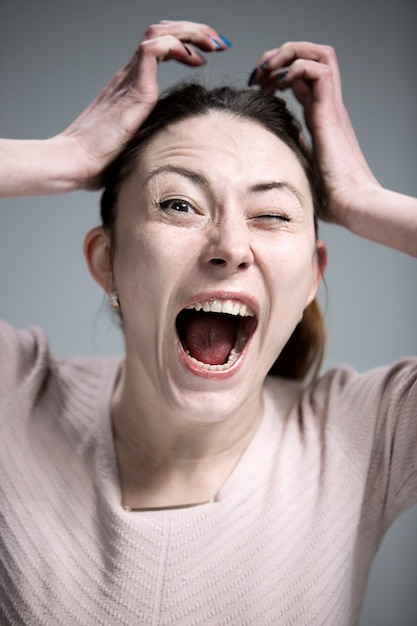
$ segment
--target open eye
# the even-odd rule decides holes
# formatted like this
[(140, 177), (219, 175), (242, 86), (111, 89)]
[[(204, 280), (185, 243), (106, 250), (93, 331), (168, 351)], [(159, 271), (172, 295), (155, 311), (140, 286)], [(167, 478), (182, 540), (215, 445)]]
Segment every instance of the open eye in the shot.
[(176, 198), (165, 200), (159, 203), (160, 208), (165, 211), (171, 210), (177, 212), (190, 213), (194, 213), (196, 212), (192, 205), (188, 202), (182, 199)]

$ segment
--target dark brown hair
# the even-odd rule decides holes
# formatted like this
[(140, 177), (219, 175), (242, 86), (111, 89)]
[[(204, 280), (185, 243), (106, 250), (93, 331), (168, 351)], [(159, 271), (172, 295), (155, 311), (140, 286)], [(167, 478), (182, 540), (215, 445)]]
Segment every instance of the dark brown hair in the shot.
[[(118, 193), (121, 185), (133, 171), (142, 151), (153, 137), (168, 126), (185, 119), (206, 114), (213, 110), (222, 111), (236, 117), (256, 122), (274, 134), (294, 152), (303, 168), (309, 183), (313, 199), (316, 236), (318, 219), (322, 212), (323, 196), (319, 175), (309, 149), (302, 137), (301, 127), (283, 99), (251, 89), (238, 89), (226, 86), (210, 89), (194, 82), (173, 88), (161, 97), (148, 117), (113, 163), (108, 167), (104, 174), (104, 189), (101, 199), (101, 216), (103, 226), (112, 233), (117, 213), (117, 205)], [(325, 330), (323, 318), (317, 298), (305, 309), (303, 319), (298, 325), (270, 370), (270, 374), (303, 381), (309, 374), (313, 377), (318, 373), (323, 359), (325, 340)]]

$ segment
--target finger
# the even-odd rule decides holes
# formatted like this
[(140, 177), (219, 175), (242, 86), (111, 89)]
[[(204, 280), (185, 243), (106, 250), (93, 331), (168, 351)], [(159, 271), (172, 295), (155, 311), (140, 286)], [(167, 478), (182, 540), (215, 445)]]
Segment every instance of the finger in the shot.
[(148, 27), (136, 53), (136, 57), (130, 62), (126, 80), (134, 90), (139, 92), (146, 99), (155, 97), (157, 90), (156, 78), (158, 62), (173, 59), (191, 66), (200, 66), (205, 63), (204, 59), (194, 47), (207, 52), (224, 50), (231, 46), (229, 41), (208, 25), (189, 21), (173, 21), (165, 20)]
[(309, 42), (287, 42), (280, 47), (262, 54), (259, 65), (263, 67), (267, 66), (268, 68), (275, 69), (281, 67), (288, 66), (298, 59), (303, 59), (317, 62), (330, 67), (333, 71), (335, 75), (339, 76), (338, 66), (336, 54), (332, 46), (316, 44)]
[(192, 66), (202, 66), (205, 62), (204, 58), (190, 46), (184, 43), (177, 38), (171, 35), (167, 35), (142, 41), (130, 65), (127, 76), (126, 81), (129, 85), (129, 90), (137, 95), (140, 101), (144, 102), (155, 103), (158, 93), (157, 74), (159, 62), (174, 59), (182, 63)]
[(101, 97), (107, 97), (113, 93), (120, 92), (124, 87), (128, 87), (134, 84), (135, 89), (141, 90), (146, 85), (156, 80), (158, 62), (171, 59), (175, 59), (186, 64), (193, 66), (198, 66), (205, 63), (204, 59), (193, 47), (186, 44), (171, 35), (162, 37), (143, 40), (134, 54), (129, 60), (124, 67), (120, 69), (107, 86), (105, 93), (100, 94)]
[(313, 88), (318, 82), (329, 84), (334, 90), (332, 70), (328, 66), (318, 62), (304, 59), (297, 59), (290, 65), (284, 68), (279, 68), (275, 70), (271, 70), (265, 71), (264, 80), (282, 89), (294, 84), (298, 81), (303, 81), (308, 84)]
[(351, 126), (350, 120), (343, 104), (341, 90), (334, 87), (335, 81), (338, 86), (341, 78), (338, 70), (335, 74), (332, 58), (326, 64), (319, 61), (296, 58), (284, 73), (281, 69), (270, 72), (270, 87), (274, 82), (278, 89), (292, 88), (294, 94), (297, 99), (304, 107), (308, 125), (311, 120), (312, 108), (309, 112), (310, 105), (314, 102), (322, 107), (320, 117), (325, 120), (326, 125), (335, 124), (344, 134), (346, 140), (360, 161), (363, 161), (363, 156)]
[(231, 46), (230, 42), (216, 30), (205, 24), (187, 21), (174, 21), (164, 20), (156, 24), (149, 26), (146, 31), (144, 36), (144, 40), (148, 40), (170, 35), (175, 37), (184, 42), (188, 42), (193, 44), (202, 50), (208, 52), (225, 50)]
[(192, 46), (171, 35), (168, 35), (143, 41), (142, 40), (137, 52), (138, 63), (143, 66), (146, 61), (153, 58), (156, 62), (165, 61), (173, 59), (188, 65), (197, 66), (204, 64), (205, 60)]
[(306, 73), (305, 78), (311, 80), (317, 80), (324, 77), (321, 68), (329, 68), (323, 70), (327, 78), (332, 84), (335, 92), (341, 92), (341, 87), (340, 76), (336, 53), (330, 46), (314, 44), (309, 42), (287, 42), (282, 46), (273, 50), (266, 51), (259, 60), (255, 81), (259, 84), (264, 82), (270, 88), (274, 80), (278, 79), (278, 85), (284, 82), (281, 74), (286, 71), (285, 82), (288, 84), (291, 78), (291, 72), (293, 80), (297, 76), (291, 71), (294, 65), (299, 73), (304, 70), (300, 68), (300, 62), (307, 61), (313, 62), (303, 67)]

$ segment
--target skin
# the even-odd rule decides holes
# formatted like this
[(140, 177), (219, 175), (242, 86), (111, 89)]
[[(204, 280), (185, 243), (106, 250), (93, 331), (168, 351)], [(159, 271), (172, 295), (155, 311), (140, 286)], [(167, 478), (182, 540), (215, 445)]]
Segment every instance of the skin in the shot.
[[(326, 258), (323, 244), (315, 240), (312, 197), (305, 174), (295, 155), (282, 141), (256, 123), (217, 112), (179, 122), (158, 134), (147, 147), (136, 170), (123, 185), (119, 197), (113, 265), (109, 264), (109, 238), (102, 229), (94, 229), (87, 239), (87, 255), (94, 278), (107, 290), (110, 282), (118, 292), (124, 319), (126, 358), (114, 396), (113, 412), (118, 454), (126, 502), (143, 505), (168, 502), (178, 504), (187, 500), (198, 501), (213, 497), (247, 445), (262, 418), (262, 386), (268, 370), (299, 321), (304, 309), (316, 295)], [(188, 366), (178, 340), (175, 323), (178, 312), (196, 301), (213, 297), (238, 300), (251, 305), (257, 314), (257, 329), (232, 372), (208, 373)], [(138, 485), (138, 476), (152, 475), (152, 484)], [(173, 199), (182, 199), (181, 212)]]
[[(118, 225), (115, 267), (110, 266), (108, 237), (98, 228), (86, 237), (85, 252), (94, 278), (108, 291), (114, 286), (120, 291), (126, 324), (127, 358), (113, 397), (114, 434), (124, 503), (141, 506), (167, 505), (210, 499), (230, 473), (257, 427), (262, 411), (260, 391), (267, 364), (278, 353), (315, 287), (318, 266), (325, 264), (324, 247), (315, 245), (307, 222), (292, 220), (293, 231), (287, 225), (271, 231), (249, 217), (249, 209), (258, 206), (244, 187), (243, 153), (238, 134), (224, 134), (217, 145), (211, 135), (199, 135), (200, 157), (197, 165), (210, 163), (212, 176), (216, 163), (222, 166), (203, 196), (210, 209), (201, 228), (178, 226), (178, 222), (145, 220), (139, 234), (139, 223), (146, 213), (136, 214), (142, 190), (139, 179), (130, 196), (126, 184), (124, 214)], [(113, 78), (86, 110), (63, 132), (47, 140), (0, 140), (0, 197), (56, 193), (101, 186), (101, 174), (149, 114), (158, 98), (157, 70), (160, 62), (172, 60), (195, 68), (205, 63), (200, 53), (223, 52), (228, 47), (215, 29), (203, 23), (163, 21), (149, 27), (132, 58)], [(417, 199), (382, 188), (372, 174), (361, 151), (342, 99), (340, 74), (334, 49), (309, 42), (289, 42), (267, 51), (257, 60), (254, 87), (270, 92), (290, 89), (302, 106), (326, 193), (326, 220), (336, 223), (359, 235), (417, 257)], [(203, 377), (185, 368), (174, 345), (174, 318), (185, 299), (204, 289), (209, 291), (214, 288), (250, 292), (259, 306), (258, 329), (240, 366), (227, 377)], [(248, 177), (265, 156), (252, 144)], [(239, 157), (232, 178), (225, 180), (230, 149)], [(297, 299), (293, 294), (300, 261), (307, 273), (301, 273)], [(303, 236), (306, 242), (300, 258), (294, 254)], [(188, 156), (198, 152), (193, 143)], [(211, 137), (205, 149), (201, 139)], [(275, 158), (276, 168), (284, 162)], [(266, 132), (257, 129), (259, 139)], [(276, 82), (285, 70), (285, 79)], [(220, 258), (223, 264), (211, 262)]]
[[(116, 156), (150, 112), (158, 98), (157, 72), (160, 62), (171, 60), (193, 67), (199, 67), (205, 63), (201, 53), (222, 52), (229, 48), (219, 33), (209, 25), (186, 21), (163, 21), (148, 27), (135, 53), (123, 68), (114, 76), (97, 97), (67, 129), (54, 137), (44, 140), (30, 140), (0, 139), (0, 170), (1, 176), (0, 197), (58, 193), (79, 189), (100, 188), (102, 171)], [(303, 108), (305, 118), (312, 137), (314, 155), (319, 167), (327, 198), (325, 219), (345, 227), (356, 234), (417, 257), (417, 214), (415, 198), (383, 188), (374, 177), (362, 153), (343, 101), (339, 69), (335, 51), (331, 47), (304, 41), (290, 41), (277, 48), (267, 50), (258, 60), (252, 83), (268, 93), (290, 89)]]

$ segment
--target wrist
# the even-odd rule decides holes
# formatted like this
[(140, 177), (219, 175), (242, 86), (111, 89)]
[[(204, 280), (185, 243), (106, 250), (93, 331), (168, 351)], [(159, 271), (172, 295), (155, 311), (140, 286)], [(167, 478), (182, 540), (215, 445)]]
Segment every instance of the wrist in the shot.
[(346, 174), (346, 171), (332, 180), (330, 176), (327, 185), (327, 195), (326, 212), (324, 217), (325, 221), (331, 222), (355, 232), (357, 227), (358, 219), (369, 211), (370, 207), (378, 205), (378, 195), (384, 190), (369, 170), (364, 172), (361, 167), (356, 170)]
[(378, 213), (380, 205), (381, 199), (387, 191), (374, 179), (354, 183), (347, 192), (345, 206), (339, 224), (356, 234), (361, 234), (358, 231), (362, 230), (364, 223), (367, 222), (372, 215)]
[(47, 183), (50, 188), (50, 193), (62, 193), (91, 188), (93, 179), (95, 175), (86, 155), (76, 139), (70, 135), (60, 134), (49, 139), (45, 140), (45, 170)]
[(381, 244), (411, 255), (417, 258), (417, 200), (413, 197), (386, 189), (375, 183), (361, 188), (357, 203), (351, 203), (350, 208), (346, 215), (346, 220), (344, 224), (352, 233)]

